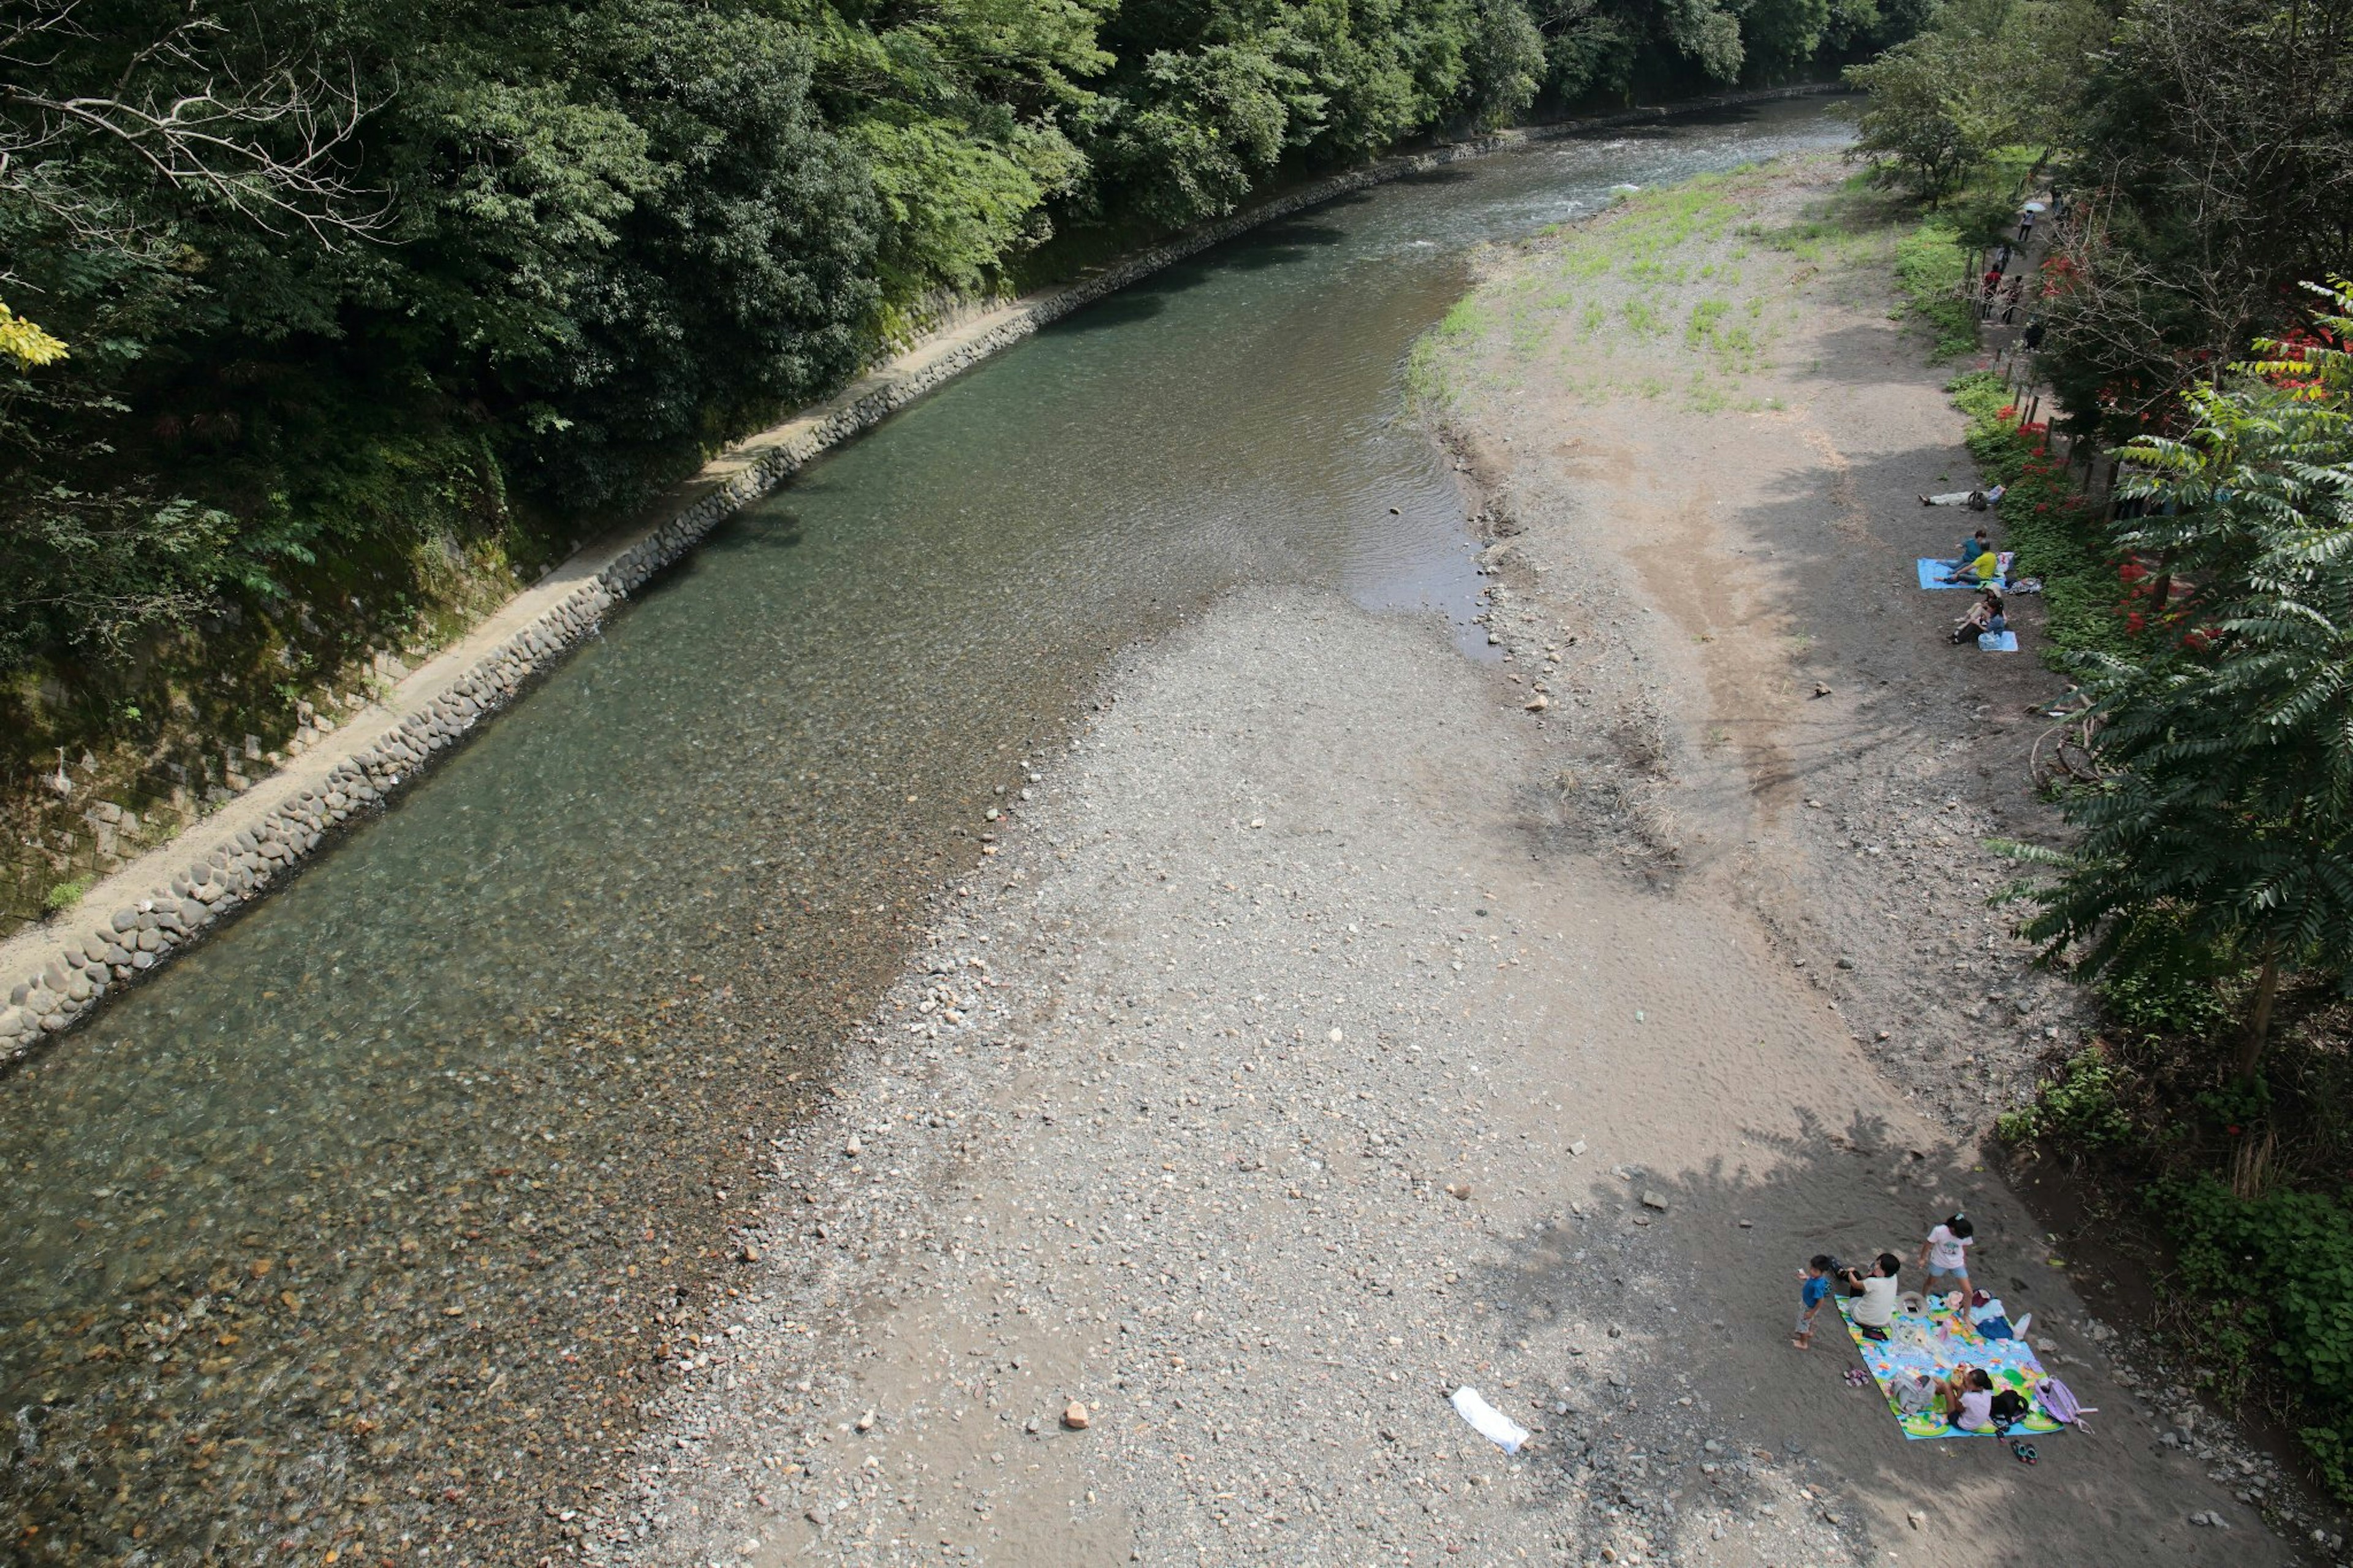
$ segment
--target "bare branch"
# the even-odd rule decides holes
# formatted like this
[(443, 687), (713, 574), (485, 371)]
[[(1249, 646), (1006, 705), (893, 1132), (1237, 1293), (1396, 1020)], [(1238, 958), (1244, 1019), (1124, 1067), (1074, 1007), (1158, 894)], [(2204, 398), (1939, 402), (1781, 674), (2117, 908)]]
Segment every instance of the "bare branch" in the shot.
[(279, 57), (248, 76), (217, 42), (227, 30), (214, 18), (194, 15), (134, 53), (111, 94), (60, 94), (33, 84), (46, 61), (33, 58), (44, 41), (61, 47), (86, 35), (72, 16), (76, 0), (49, 0), (0, 31), (0, 191), (28, 202), (79, 232), (115, 226), (94, 213), (90, 200), (51, 175), (48, 166), (79, 142), (102, 140), (124, 148), (171, 185), (204, 192), (271, 233), (297, 224), (331, 247), (343, 238), (375, 235), (390, 223), (390, 204), (384, 193), (360, 189), (347, 170), (360, 128), (380, 104), (366, 101), (353, 64), (333, 77), (309, 58)]

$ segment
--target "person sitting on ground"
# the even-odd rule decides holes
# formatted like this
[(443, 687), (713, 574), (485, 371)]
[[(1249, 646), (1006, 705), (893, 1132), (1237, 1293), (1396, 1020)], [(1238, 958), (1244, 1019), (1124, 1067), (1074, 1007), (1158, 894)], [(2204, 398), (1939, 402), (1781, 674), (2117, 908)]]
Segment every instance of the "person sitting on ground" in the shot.
[[(1973, 1225), (1964, 1213), (1957, 1212), (1931, 1229), (1919, 1250), (1918, 1264), (1927, 1271), (1926, 1293), (1935, 1297), (1958, 1290), (1966, 1305), (1971, 1293), (1968, 1265), (1968, 1250), (1973, 1244)], [(1998, 596), (1989, 590), (1986, 596), (1997, 602), (1989, 617), (1989, 623), (2001, 621)], [(2000, 629), (1989, 624), (1984, 629)]]
[(1992, 585), (2000, 578), (2000, 563), (1999, 554), (1989, 547), (1965, 563), (1958, 564), (1939, 578), (1944, 584), (1968, 584), (1987, 588)]
[(1854, 1302), (1850, 1310), (1852, 1320), (1866, 1339), (1885, 1342), (1897, 1305), (1901, 1260), (1893, 1254), (1882, 1252), (1869, 1273), (1852, 1267), (1841, 1271), (1841, 1281)]
[(1963, 541), (1955, 558), (1944, 563), (1948, 571), (1959, 571), (1994, 549), (1989, 531), (1982, 528), (1976, 531), (1972, 536)]
[(2007, 630), (2003, 602), (2000, 594), (1989, 585), (1957, 623), (1951, 636), (1951, 641), (1957, 646), (1983, 635), (1999, 635)]
[(1958, 1368), (1943, 1384), (1948, 1421), (1956, 1429), (1968, 1432), (1990, 1432), (1995, 1428), (1991, 1412), (1993, 1387), (1991, 1377), (1984, 1369), (1966, 1366)]

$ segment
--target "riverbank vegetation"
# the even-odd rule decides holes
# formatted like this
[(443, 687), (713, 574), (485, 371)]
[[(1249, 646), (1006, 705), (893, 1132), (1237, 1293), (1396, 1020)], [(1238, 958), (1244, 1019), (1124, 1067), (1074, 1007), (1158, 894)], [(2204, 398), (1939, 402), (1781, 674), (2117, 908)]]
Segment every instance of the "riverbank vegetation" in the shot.
[[(1692, 178), (1659, 189), (1622, 191), (1599, 220), (1551, 226), (1522, 246), (1505, 286), (1470, 295), (1417, 344), (1406, 368), (1409, 388), (1426, 411), (1443, 416), (1461, 388), (1483, 377), (1544, 376), (1548, 385), (1590, 402), (1633, 395), (1692, 412), (1768, 409), (1780, 404), (1757, 384), (1772, 368), (1803, 307), (1799, 286), (1825, 268), (1885, 264), (1906, 228), (1903, 210), (1853, 181), (1823, 211), (1796, 210), (1785, 194), (1808, 165), (1782, 163)], [(1491, 355), (1494, 339), (1508, 344), (1508, 354)]]
[[(2079, 838), (2013, 893), (2044, 959), (2096, 984), (2106, 1016), (2100, 1038), (2052, 1068), (2037, 1105), (2005, 1120), (2010, 1142), (2085, 1167), (2106, 1204), (2168, 1244), (2158, 1264), (2169, 1345), (2227, 1399), (2256, 1396), (2302, 1437), (2318, 1476), (2353, 1501), (2353, 1127), (2343, 1112), (2353, 1083), (2353, 293), (2321, 286), (2353, 248), (2353, 5), (2280, 7), (2251, 0), (1948, 0), (1920, 35), (1848, 75), (1871, 93), (1860, 145), (1884, 181), (1917, 199), (1951, 255), (1996, 241), (2031, 190), (2053, 194), (2026, 309), (2044, 328), (2034, 367), (2052, 414), (2024, 425), (2001, 377), (1968, 374), (1955, 384), (1987, 479), (2003, 481), (2006, 541), (2047, 583), (2054, 657), (2081, 688), (2058, 798)], [(2118, 482), (2094, 503), (2073, 482), (2080, 452), (2112, 458)]]
[(135, 0), (37, 0), (11, 23), (0, 127), (0, 711), (9, 780), (50, 805), (10, 826), (43, 847), (14, 904), (106, 863), (98, 834), (47, 820), (108, 794), (137, 814), (232, 789), (400, 658), (412, 660), (729, 440), (833, 389), (956, 303), (1048, 280), (1247, 201), (1257, 192), (1412, 141), (1539, 115), (1829, 71), (1915, 26), (1911, 1), (1418, 0), (1271, 7), (1051, 0), (870, 6), (836, 0), (576, 0), (459, 9), (394, 0), (218, 9)]

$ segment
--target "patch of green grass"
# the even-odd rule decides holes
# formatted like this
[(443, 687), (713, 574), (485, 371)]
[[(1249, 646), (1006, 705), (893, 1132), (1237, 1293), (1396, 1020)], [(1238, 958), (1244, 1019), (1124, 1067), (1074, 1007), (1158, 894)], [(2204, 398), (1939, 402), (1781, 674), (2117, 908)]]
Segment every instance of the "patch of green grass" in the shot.
[(1710, 298), (1700, 300), (1693, 308), (1686, 330), (1686, 342), (1692, 348), (1708, 347), (1723, 318), (1730, 312), (1731, 301), (1718, 298)]
[(1419, 409), (1431, 410), (1444, 407), (1452, 400), (1450, 381), (1440, 359), (1441, 350), (1435, 333), (1419, 338), (1409, 352), (1402, 373), (1408, 405)]
[(76, 907), (81, 900), (94, 882), (94, 877), (83, 875), (55, 885), (48, 889), (43, 899), (43, 910), (50, 916), (59, 915)]
[(1937, 219), (1928, 219), (1896, 242), (1895, 276), (1905, 298), (1905, 313), (1926, 325), (1931, 336), (1930, 363), (1944, 363), (1973, 351), (1978, 345), (1978, 312), (1973, 302), (1961, 291), (1968, 261), (1953, 229)]
[(1492, 323), (1492, 315), (1477, 294), (1472, 294), (1459, 300), (1449, 310), (1434, 331), (1442, 338), (1462, 339), (1483, 333)]

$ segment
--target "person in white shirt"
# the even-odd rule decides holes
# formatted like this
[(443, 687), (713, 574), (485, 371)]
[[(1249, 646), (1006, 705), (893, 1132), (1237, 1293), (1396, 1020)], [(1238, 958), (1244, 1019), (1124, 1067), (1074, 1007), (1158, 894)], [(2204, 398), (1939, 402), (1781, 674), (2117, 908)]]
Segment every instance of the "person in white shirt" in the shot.
[(1881, 1253), (1870, 1273), (1852, 1268), (1842, 1270), (1841, 1279), (1853, 1303), (1850, 1310), (1852, 1320), (1868, 1340), (1884, 1341), (1897, 1307), (1901, 1259), (1892, 1253)]
[(1967, 1303), (1971, 1294), (1968, 1266), (1968, 1250), (1973, 1244), (1973, 1226), (1964, 1213), (1957, 1213), (1930, 1230), (1919, 1252), (1919, 1263), (1927, 1272), (1926, 1293), (1936, 1297), (1958, 1289)]

